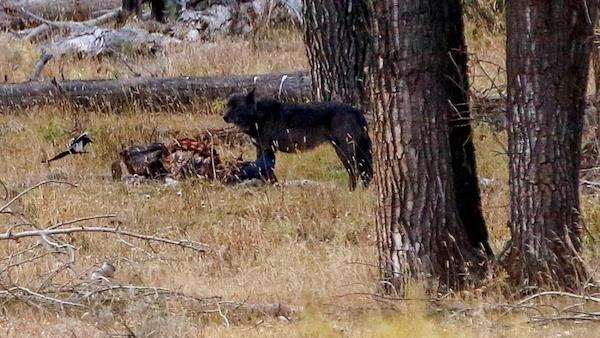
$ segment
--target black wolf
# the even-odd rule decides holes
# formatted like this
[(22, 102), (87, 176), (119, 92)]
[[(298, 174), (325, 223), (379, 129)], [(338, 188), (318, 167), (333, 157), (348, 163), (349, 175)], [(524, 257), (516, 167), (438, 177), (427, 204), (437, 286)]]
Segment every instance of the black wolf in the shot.
[(256, 99), (254, 89), (247, 93), (233, 94), (228, 99), (227, 108), (223, 115), (224, 121), (234, 124), (253, 139), (257, 148), (257, 159), (265, 150), (270, 149), (274, 151), (291, 152), (311, 149), (327, 141), (333, 145), (338, 156), (349, 174), (349, 182), (350, 190), (355, 190), (358, 174), (366, 187), (373, 177), (371, 141), (368, 133), (366, 120), (360, 111), (349, 105), (337, 102), (316, 102), (300, 104), (286, 103), (269, 98)]

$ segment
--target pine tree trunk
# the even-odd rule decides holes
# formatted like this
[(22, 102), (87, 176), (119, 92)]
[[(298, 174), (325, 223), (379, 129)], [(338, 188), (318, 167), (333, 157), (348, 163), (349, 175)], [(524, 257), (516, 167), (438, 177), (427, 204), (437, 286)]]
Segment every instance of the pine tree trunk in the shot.
[[(166, 0), (150, 0), (151, 14), (152, 18), (159, 22), (165, 22), (165, 16), (164, 12), (166, 8), (165, 9)], [(142, 14), (142, 6), (143, 0), (122, 0), (122, 8), (127, 11), (136, 15), (141, 18)]]
[(448, 288), (456, 290), (468, 286), (471, 281), (482, 276), (486, 268), (484, 257), (477, 248), (471, 245), (457, 210), (451, 158), (448, 119), (452, 92), (447, 84), (447, 77), (452, 61), (449, 56), (450, 44), (445, 32), (449, 26), (446, 3), (432, 0), (372, 0), (373, 18), (374, 54), (372, 86), (375, 109), (375, 174), (378, 202), (376, 218), (382, 279), (403, 295), (408, 277), (426, 278), (430, 282), (429, 289)]
[(141, 17), (142, 13), (142, 1), (140, 0), (123, 0), (122, 5), (123, 10), (125, 10), (138, 16)]
[(311, 70), (311, 75), (313, 82), (313, 95), (316, 100), (336, 100), (352, 104), (359, 108), (366, 110), (368, 106), (367, 76), (365, 70), (367, 63), (367, 55), (370, 48), (369, 21), (369, 12), (367, 0), (304, 0), (303, 5), (305, 28), (305, 43)]
[(467, 65), (468, 57), (464, 34), (464, 25), (462, 0), (445, 0), (446, 25), (446, 37), (448, 45), (448, 52), (451, 58), (450, 62), (446, 62), (446, 71), (447, 76), (444, 82), (448, 91), (453, 108), (449, 110), (450, 138), (450, 144), (452, 159), (452, 165), (458, 212), (470, 242), (472, 246), (482, 249), (488, 256), (492, 256), (493, 252), (489, 243), (488, 231), (483, 217), (476, 165), (475, 152), (472, 136), (472, 130), (470, 121), (469, 84)]
[(594, 44), (591, 52), (592, 56), (591, 56), (593, 68), (593, 72), (595, 88), (595, 93), (594, 97), (593, 104), (596, 110), (595, 122), (596, 122), (595, 128), (595, 132), (596, 142), (600, 142), (600, 47), (598, 44), (598, 36), (596, 33)]
[(582, 227), (579, 210), (579, 172), (581, 139), (584, 116), (585, 97), (593, 29), (598, 1), (551, 1), (539, 0), (531, 1), (509, 0), (507, 4), (507, 48), (509, 139), (511, 211), (510, 226), (512, 241), (508, 257), (505, 264), (513, 285), (527, 292), (539, 288), (577, 289), (589, 277), (580, 254)]

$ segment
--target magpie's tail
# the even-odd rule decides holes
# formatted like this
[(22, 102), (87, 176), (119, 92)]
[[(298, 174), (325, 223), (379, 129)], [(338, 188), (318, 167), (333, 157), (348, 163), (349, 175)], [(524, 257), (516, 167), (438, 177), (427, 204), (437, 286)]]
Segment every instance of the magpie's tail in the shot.
[(70, 154), (70, 151), (66, 150), (68, 151), (64, 151), (58, 154), (52, 158), (47, 160), (42, 161), (42, 163), (48, 163), (52, 161), (57, 160), (66, 156)]

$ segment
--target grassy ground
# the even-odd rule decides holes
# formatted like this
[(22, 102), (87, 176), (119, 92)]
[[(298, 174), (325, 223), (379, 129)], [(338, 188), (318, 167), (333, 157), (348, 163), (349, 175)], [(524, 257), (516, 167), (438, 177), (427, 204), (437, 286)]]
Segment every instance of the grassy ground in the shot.
[[(489, 305), (508, 301), (505, 295), (493, 291), (459, 300), (450, 300), (436, 304), (414, 301), (402, 303), (377, 301), (365, 294), (373, 292), (377, 278), (373, 187), (348, 193), (346, 175), (331, 148), (325, 147), (299, 155), (279, 155), (276, 173), (282, 182), (302, 178), (325, 182), (317, 187), (228, 187), (200, 180), (187, 181), (175, 188), (155, 185), (129, 186), (111, 181), (109, 166), (122, 144), (164, 139), (176, 133), (191, 133), (207, 128), (224, 127), (218, 103), (176, 114), (129, 111), (100, 114), (92, 112), (74, 114), (59, 108), (35, 109), (12, 115), (0, 115), (0, 179), (15, 192), (50, 176), (78, 183), (78, 188), (47, 186), (28, 195), (19, 207), (41, 225), (90, 215), (115, 213), (129, 230), (196, 239), (218, 249), (219, 255), (204, 257), (159, 245), (160, 256), (150, 256), (107, 235), (79, 235), (75, 240), (83, 266), (111, 259), (117, 262), (116, 282), (169, 287), (198, 296), (218, 295), (228, 299), (258, 303), (280, 302), (304, 306), (300, 321), (285, 322), (269, 318), (232, 318), (228, 329), (219, 318), (199, 315), (189, 308), (140, 302), (122, 305), (104, 304), (89, 313), (47, 312), (22, 305), (6, 304), (0, 317), (0, 336), (104, 336), (123, 331), (126, 324), (138, 336), (341, 336), (416, 337), (579, 336), (592, 334), (598, 326), (558, 323), (530, 326), (525, 315), (486, 310)], [(307, 65), (300, 33), (288, 30), (272, 32), (270, 37), (254, 44), (238, 39), (186, 45), (152, 59), (131, 57), (128, 61), (140, 74), (155, 73), (159, 75), (253, 73), (306, 69)], [(479, 126), (474, 134), (480, 176), (496, 180), (482, 188), (484, 208), (495, 250), (509, 237), (506, 223), (508, 214), (507, 159), (502, 150), (507, 135), (493, 133), (487, 126)], [(127, 68), (114, 59), (52, 61), (44, 71), (45, 78), (59, 76), (61, 70), (67, 78), (99, 78), (128, 76)], [(482, 37), (470, 26), (471, 52), (493, 63), (473, 63), (473, 82), (477, 88), (489, 87), (494, 64), (503, 64), (502, 39)], [(15, 47), (0, 51), (0, 73), (13, 81), (25, 80), (37, 58), (35, 47), (0, 35), (0, 43)], [(91, 131), (96, 141), (90, 148), (91, 154), (66, 158), (49, 167), (39, 162), (59, 149), (79, 126)], [(594, 233), (600, 232), (600, 219), (596, 196), (582, 197), (588, 228)], [(218, 149), (227, 157), (237, 156), (241, 150), (250, 157), (250, 145), (237, 149)], [(21, 279), (35, 274), (36, 268), (31, 265), (19, 272)], [(18, 247), (18, 242), (0, 247), (1, 257)], [(598, 259), (590, 248), (585, 252), (593, 264)], [(504, 82), (502, 74), (493, 81)], [(418, 297), (418, 287), (413, 288), (414, 297)]]

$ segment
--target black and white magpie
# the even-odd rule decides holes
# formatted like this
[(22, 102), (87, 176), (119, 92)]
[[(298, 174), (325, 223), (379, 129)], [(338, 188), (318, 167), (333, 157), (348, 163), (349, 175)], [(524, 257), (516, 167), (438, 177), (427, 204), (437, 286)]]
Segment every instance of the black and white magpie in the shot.
[(76, 137), (71, 138), (67, 146), (68, 148), (67, 150), (60, 153), (50, 159), (42, 161), (42, 163), (48, 163), (55, 160), (62, 158), (70, 154), (80, 154), (85, 153), (85, 148), (88, 144), (93, 142), (87, 131)]

